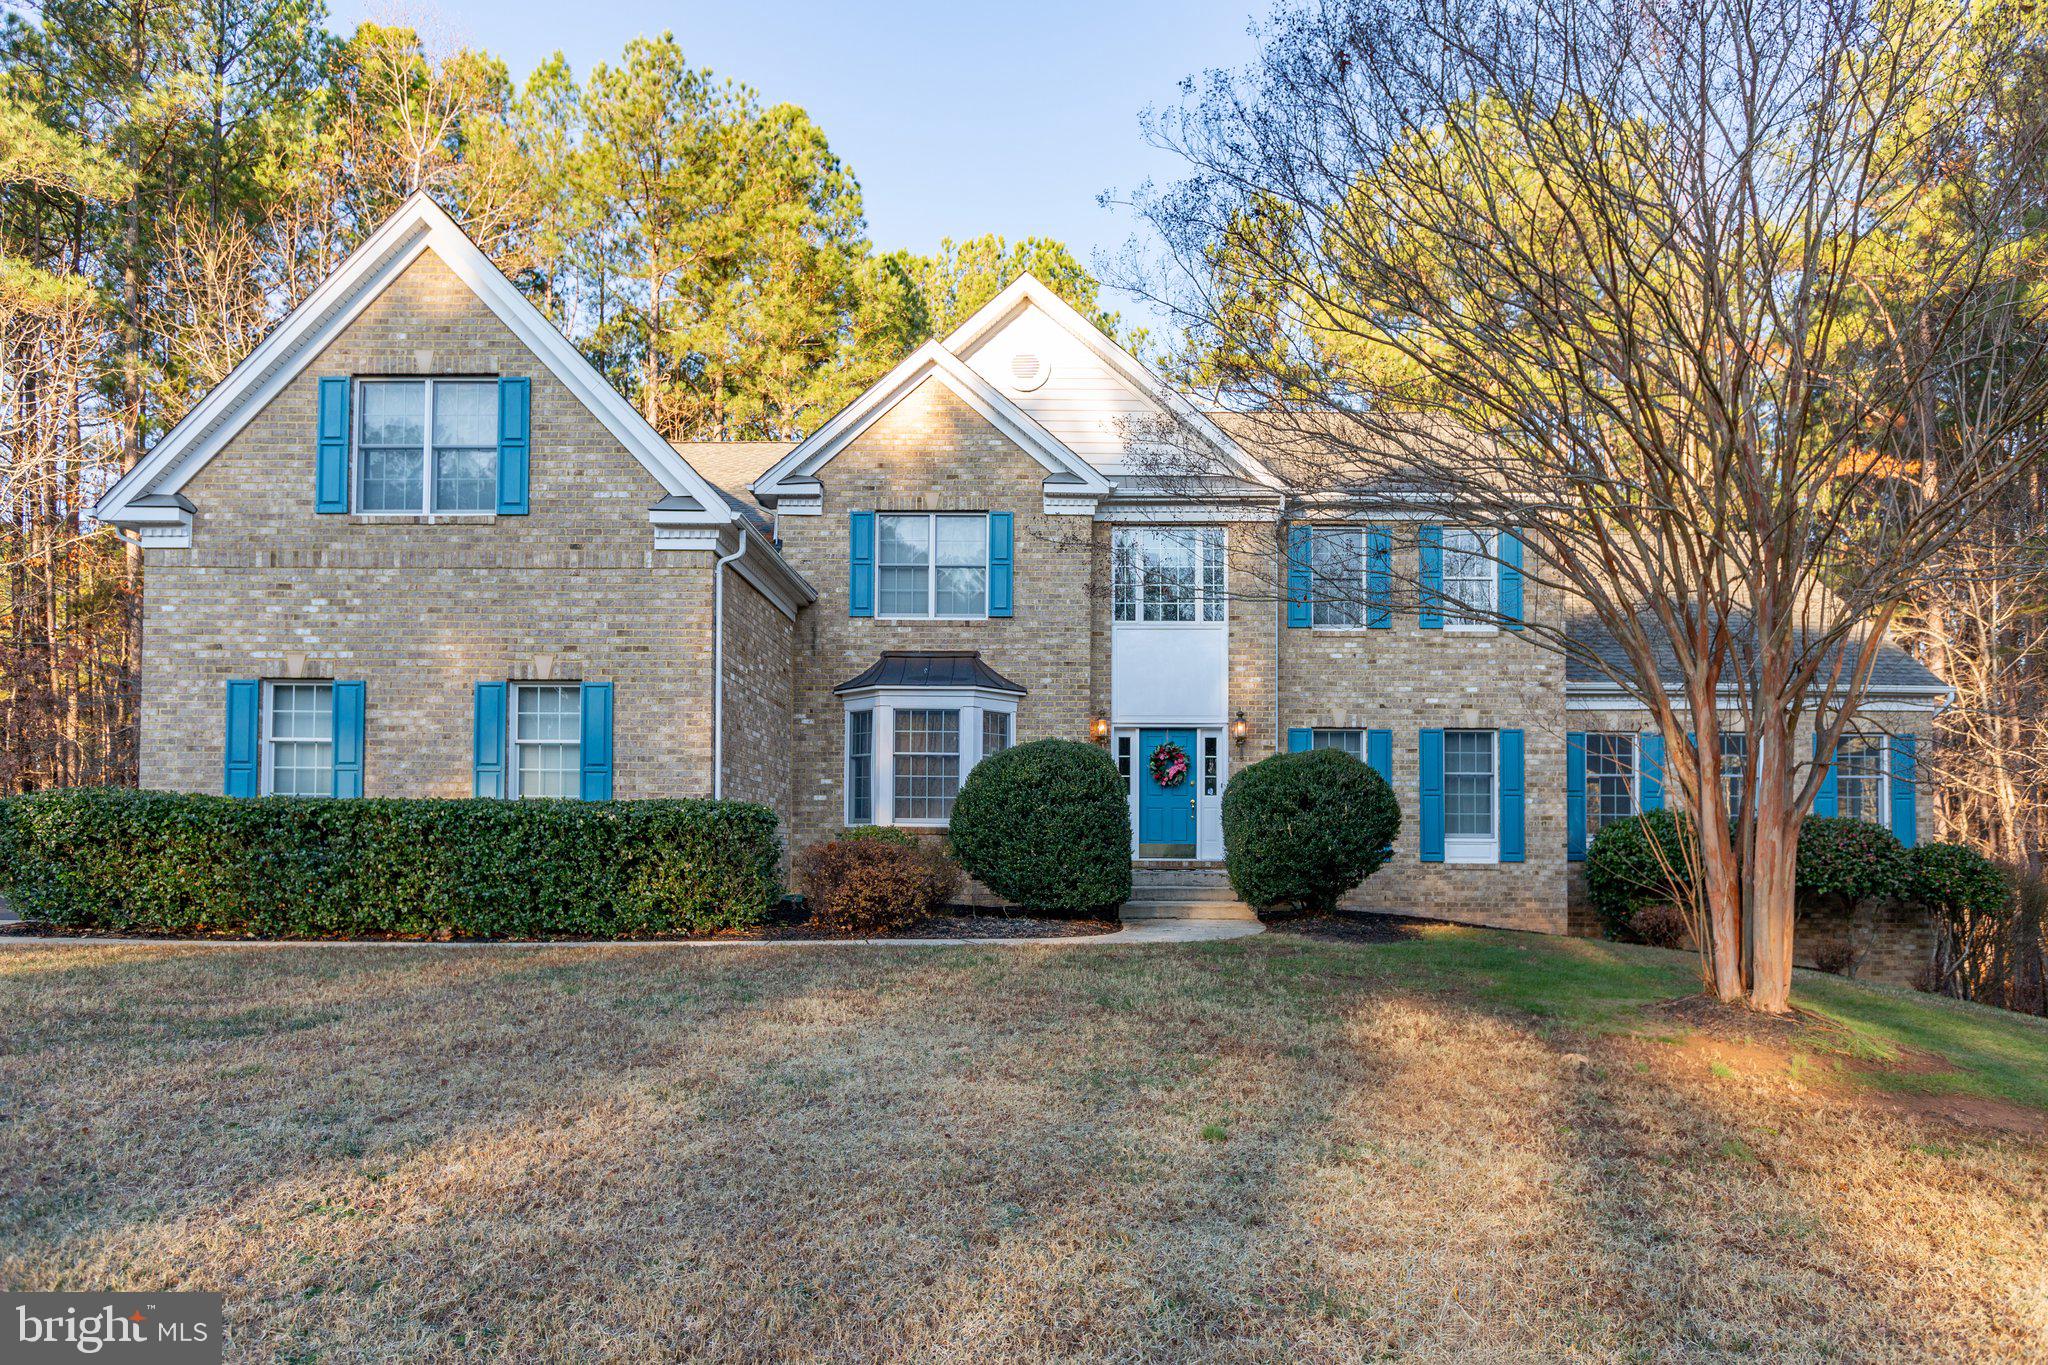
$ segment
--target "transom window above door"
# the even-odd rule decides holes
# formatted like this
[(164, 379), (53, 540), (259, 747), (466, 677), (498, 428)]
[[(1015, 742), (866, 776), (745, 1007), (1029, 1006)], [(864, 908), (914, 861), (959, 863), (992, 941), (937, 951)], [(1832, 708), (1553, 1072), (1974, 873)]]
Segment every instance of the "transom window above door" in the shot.
[(877, 551), (877, 614), (884, 617), (979, 618), (988, 615), (989, 525), (986, 514), (880, 514), (876, 515)]
[(498, 501), (498, 383), (494, 380), (360, 380), (356, 508), (365, 513), (431, 514), (494, 512)]
[(1226, 620), (1225, 535), (1223, 527), (1129, 527), (1117, 529), (1112, 545), (1113, 617), (1115, 621), (1155, 623), (1214, 623)]

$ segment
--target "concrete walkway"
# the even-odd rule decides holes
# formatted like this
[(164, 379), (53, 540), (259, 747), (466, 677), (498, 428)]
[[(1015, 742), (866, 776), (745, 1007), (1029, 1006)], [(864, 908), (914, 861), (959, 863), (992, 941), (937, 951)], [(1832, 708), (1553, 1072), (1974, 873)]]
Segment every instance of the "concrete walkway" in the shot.
[(283, 947), (430, 948), (618, 948), (623, 947), (701, 949), (760, 948), (1002, 947), (1071, 947), (1203, 942), (1236, 939), (1263, 933), (1263, 926), (1254, 920), (1146, 920), (1107, 934), (1041, 938), (881, 938), (752, 940), (522, 940), (441, 942), (422, 940), (360, 940), (186, 939), (166, 937), (76, 937), (45, 935), (0, 935), (0, 947), (39, 945), (100, 946)]

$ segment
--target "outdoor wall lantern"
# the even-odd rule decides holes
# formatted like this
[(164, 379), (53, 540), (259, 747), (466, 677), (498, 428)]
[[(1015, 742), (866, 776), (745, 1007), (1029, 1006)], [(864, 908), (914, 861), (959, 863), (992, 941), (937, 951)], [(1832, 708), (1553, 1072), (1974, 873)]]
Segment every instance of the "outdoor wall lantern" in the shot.
[(1237, 749), (1241, 754), (1247, 738), (1249, 726), (1245, 712), (1240, 708), (1231, 724), (1231, 735)]
[(1110, 723), (1105, 716), (1098, 715), (1092, 721), (1090, 731), (1094, 742), (1105, 743), (1109, 737), (1110, 729)]

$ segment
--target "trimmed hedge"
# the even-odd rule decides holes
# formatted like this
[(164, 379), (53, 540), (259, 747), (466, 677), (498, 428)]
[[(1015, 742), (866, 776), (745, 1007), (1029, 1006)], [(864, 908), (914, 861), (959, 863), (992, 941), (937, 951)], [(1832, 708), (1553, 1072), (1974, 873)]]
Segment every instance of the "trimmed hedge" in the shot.
[(1342, 895), (1384, 865), (1402, 823), (1398, 802), (1388, 783), (1374, 770), (1342, 750), (1322, 749), (1272, 755), (1235, 774), (1225, 792), (1221, 811), (1227, 874), (1239, 897), (1256, 908), (1287, 904), (1313, 911), (1331, 911)]
[(1128, 900), (1132, 890), (1129, 807), (1124, 781), (1113, 759), (1096, 746), (1078, 741), (1049, 739), (1021, 744), (983, 759), (970, 771), (951, 812), (948, 836), (957, 863), (994, 893), (1029, 910), (1068, 914), (1107, 910)]
[(1589, 900), (1609, 937), (1625, 939), (1643, 936), (1636, 922), (1638, 914), (1650, 906), (1686, 902), (1690, 892), (1689, 870), (1693, 837), (1690, 817), (1682, 812), (1660, 810), (1610, 822), (1601, 828), (1588, 847), (1585, 865)]
[(70, 928), (149, 933), (314, 938), (369, 936), (509, 938), (576, 936), (614, 938), (692, 934), (758, 925), (778, 899), (780, 847), (774, 812), (757, 805), (689, 799), (595, 803), (472, 799), (248, 799), (107, 789), (79, 789), (0, 799), (0, 890), (20, 915)]
[(1795, 866), (1795, 897), (1803, 908), (1828, 904), (1850, 904), (1880, 896), (1906, 897), (1912, 893), (1910, 868), (1903, 845), (1890, 830), (1879, 824), (1847, 817), (1808, 817), (1802, 825)]

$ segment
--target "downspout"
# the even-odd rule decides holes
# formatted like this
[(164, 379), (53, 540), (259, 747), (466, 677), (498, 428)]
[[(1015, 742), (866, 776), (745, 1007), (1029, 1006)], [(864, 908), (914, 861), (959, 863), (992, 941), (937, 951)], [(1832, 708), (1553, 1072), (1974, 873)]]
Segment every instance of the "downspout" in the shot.
[(723, 580), (726, 567), (744, 555), (749, 545), (749, 527), (742, 518), (740, 525), (740, 537), (737, 547), (731, 554), (718, 557), (714, 563), (714, 652), (713, 659), (714, 679), (713, 704), (713, 800), (723, 798)]
[(1275, 644), (1273, 698), (1274, 702), (1273, 753), (1277, 754), (1285, 751), (1283, 743), (1282, 696), (1282, 657), (1285, 644), (1286, 611), (1288, 575), (1287, 551), (1288, 541), (1287, 514), (1288, 498), (1282, 494), (1276, 526), (1276, 581), (1282, 588), (1275, 616)]

